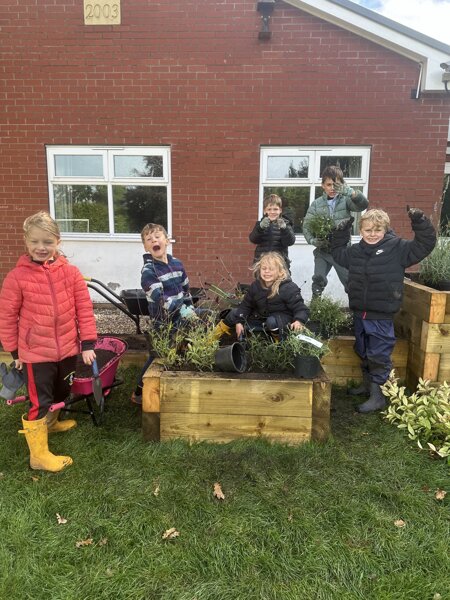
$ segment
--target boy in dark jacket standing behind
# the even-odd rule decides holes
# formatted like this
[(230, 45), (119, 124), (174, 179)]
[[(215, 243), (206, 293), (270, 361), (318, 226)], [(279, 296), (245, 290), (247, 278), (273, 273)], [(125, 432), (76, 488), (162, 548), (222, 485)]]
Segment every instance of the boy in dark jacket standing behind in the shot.
[(284, 259), (288, 268), (290, 267), (290, 261), (288, 257), (288, 247), (295, 243), (295, 235), (292, 222), (286, 216), (282, 214), (282, 200), (277, 194), (271, 194), (264, 199), (263, 206), (264, 215), (262, 219), (256, 223), (249, 236), (250, 241), (256, 245), (254, 256), (254, 264), (258, 261), (263, 253), (272, 252), (278, 252)]
[(403, 292), (404, 269), (421, 261), (432, 251), (436, 243), (436, 235), (433, 225), (421, 210), (406, 207), (415, 237), (411, 241), (398, 238), (389, 227), (390, 219), (385, 211), (378, 209), (369, 210), (361, 217), (360, 224), (361, 239), (359, 243), (348, 246), (353, 218), (341, 222), (333, 233), (331, 243), (331, 253), (336, 262), (349, 270), (348, 287), (349, 305), (354, 314), (355, 344), (355, 352), (360, 357), (363, 376), (363, 385), (350, 391), (351, 395), (370, 393), (369, 399), (358, 407), (359, 412), (367, 413), (383, 409), (385, 405), (385, 400), (380, 387), (388, 378), (392, 367), (391, 356), (395, 342), (393, 319), (395, 314), (401, 307)]

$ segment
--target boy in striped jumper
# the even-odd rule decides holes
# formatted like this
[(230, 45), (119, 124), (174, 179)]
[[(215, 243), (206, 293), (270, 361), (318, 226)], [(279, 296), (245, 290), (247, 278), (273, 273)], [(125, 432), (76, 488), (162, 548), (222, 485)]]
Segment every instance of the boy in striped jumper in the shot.
[(144, 264), (141, 274), (141, 285), (147, 297), (150, 318), (163, 322), (171, 321), (176, 323), (180, 318), (188, 318), (195, 315), (192, 298), (189, 289), (189, 281), (182, 262), (166, 252), (170, 242), (167, 232), (163, 226), (149, 222), (143, 229), (141, 233), (142, 242), (146, 251), (144, 255)]
[[(148, 303), (148, 311), (155, 327), (163, 326), (170, 322), (176, 324), (182, 319), (188, 319), (195, 316), (192, 297), (189, 290), (189, 280), (181, 261), (166, 252), (170, 243), (166, 229), (162, 225), (150, 223), (142, 229), (141, 238), (146, 252), (143, 256), (144, 264), (141, 273), (141, 286), (145, 293)], [(142, 371), (136, 388), (131, 399), (135, 404), (142, 404), (143, 375), (154, 358), (149, 357)]]

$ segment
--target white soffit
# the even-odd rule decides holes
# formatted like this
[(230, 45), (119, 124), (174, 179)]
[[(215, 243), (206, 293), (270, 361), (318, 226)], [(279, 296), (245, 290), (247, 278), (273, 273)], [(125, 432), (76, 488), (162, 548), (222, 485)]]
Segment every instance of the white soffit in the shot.
[[(443, 70), (439, 64), (450, 61), (450, 46), (428, 37), (356, 4), (347, 0), (282, 0), (286, 3), (298, 8), (303, 11), (374, 42), (422, 65), (421, 91), (445, 91), (442, 79)], [(272, 17), (276, 19), (276, 10)]]

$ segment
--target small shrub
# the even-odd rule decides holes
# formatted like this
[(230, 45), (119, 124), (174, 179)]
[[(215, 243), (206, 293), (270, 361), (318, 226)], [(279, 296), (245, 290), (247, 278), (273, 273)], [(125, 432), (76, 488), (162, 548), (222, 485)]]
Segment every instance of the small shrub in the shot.
[[(329, 350), (328, 345), (321, 340), (307, 329), (303, 329), (301, 332), (293, 331), (289, 331), (284, 339), (277, 343), (275, 343), (272, 337), (264, 332), (251, 335), (247, 340), (247, 350), (249, 361), (249, 370), (274, 373), (280, 373), (291, 371), (294, 366), (294, 359), (296, 355), (323, 357)], [(302, 337), (307, 336), (321, 343), (321, 347), (316, 346), (303, 339), (298, 337), (299, 333)]]
[(398, 381), (392, 373), (390, 379), (382, 386), (383, 392), (390, 400), (390, 404), (385, 413), (385, 419), (389, 422), (406, 431), (409, 438), (417, 443), (422, 450), (424, 443), (434, 452), (441, 457), (450, 457), (450, 386), (445, 382), (437, 386), (426, 380), (419, 379), (419, 383), (416, 392), (409, 396), (405, 393), (405, 386), (398, 386)]
[(350, 313), (346, 311), (342, 303), (334, 300), (328, 296), (317, 296), (312, 298), (309, 306), (310, 312), (310, 320), (318, 323), (319, 327), (317, 333), (324, 338), (329, 338), (338, 335), (343, 329), (351, 327), (352, 323), (352, 317)]
[(214, 357), (219, 345), (219, 341), (215, 339), (213, 334), (214, 330), (215, 314), (210, 310), (203, 319), (197, 318), (183, 321), (176, 326), (171, 322), (156, 325), (151, 322), (148, 335), (152, 350), (157, 357), (159, 357), (167, 370), (176, 369), (181, 369), (201, 371), (212, 371), (215, 363)]
[(181, 364), (181, 358), (179, 350), (184, 341), (185, 334), (181, 329), (177, 329), (171, 321), (162, 325), (150, 320), (149, 325), (149, 329), (147, 335), (151, 349), (156, 356), (160, 358), (166, 369), (170, 370), (177, 367)]
[(182, 360), (186, 368), (201, 371), (213, 371), (215, 364), (215, 354), (219, 346), (219, 340), (214, 338), (214, 317), (207, 317), (206, 321), (196, 320), (191, 322), (185, 337), (185, 342), (186, 346), (184, 356)]
[[(318, 214), (314, 214), (308, 222), (308, 228), (313, 237), (314, 237), (321, 241), (328, 242), (329, 236), (334, 228), (335, 224), (333, 220), (330, 216), (326, 215)], [(327, 247), (321, 249), (327, 249)]]
[[(450, 281), (450, 237), (439, 236), (435, 247), (431, 253), (420, 263), (420, 279), (423, 283), (427, 283), (433, 285), (439, 284), (443, 281)], [(445, 236), (450, 232), (445, 230)]]

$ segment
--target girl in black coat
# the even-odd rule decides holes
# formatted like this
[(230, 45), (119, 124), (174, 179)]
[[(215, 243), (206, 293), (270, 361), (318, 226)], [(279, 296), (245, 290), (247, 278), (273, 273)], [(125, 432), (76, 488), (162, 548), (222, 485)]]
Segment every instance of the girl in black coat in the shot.
[(244, 332), (244, 324), (247, 324), (250, 328), (261, 327), (273, 333), (279, 333), (284, 329), (301, 330), (308, 319), (309, 312), (303, 300), (300, 288), (290, 279), (287, 268), (282, 256), (276, 252), (270, 252), (263, 255), (253, 268), (255, 279), (246, 293), (244, 298), (239, 306), (231, 311), (216, 327), (216, 334), (218, 338), (224, 333), (230, 333), (231, 327), (236, 325), (236, 333), (238, 337)]

